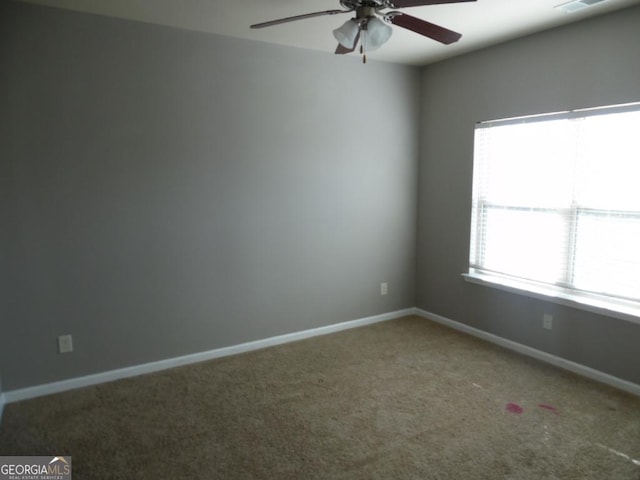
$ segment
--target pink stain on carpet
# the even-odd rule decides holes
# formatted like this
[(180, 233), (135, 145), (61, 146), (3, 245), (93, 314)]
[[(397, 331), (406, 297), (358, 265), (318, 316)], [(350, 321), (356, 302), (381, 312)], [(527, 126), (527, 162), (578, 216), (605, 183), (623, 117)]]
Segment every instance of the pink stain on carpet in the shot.
[(545, 404), (538, 404), (538, 407), (551, 411), (557, 415), (559, 414), (559, 413), (555, 407), (551, 405)]
[(507, 411), (511, 412), (512, 413), (519, 414), (523, 413), (523, 408), (517, 404), (513, 403), (507, 403), (506, 406)]

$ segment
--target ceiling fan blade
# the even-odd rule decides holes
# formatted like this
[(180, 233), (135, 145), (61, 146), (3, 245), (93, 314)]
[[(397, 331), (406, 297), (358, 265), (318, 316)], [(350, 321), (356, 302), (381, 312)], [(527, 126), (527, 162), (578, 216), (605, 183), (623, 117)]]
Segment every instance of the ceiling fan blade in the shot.
[(409, 15), (404, 14), (400, 12), (390, 12), (386, 17), (391, 23), (415, 32), (447, 45), (456, 42), (461, 38), (461, 34), (437, 25)]
[(392, 8), (402, 8), (418, 6), (423, 6), (440, 4), (455, 3), (469, 2), (478, 0), (391, 0)]
[(353, 52), (358, 44), (360, 36), (360, 32), (359, 30), (354, 40), (354, 45), (350, 48), (345, 47), (341, 44), (339, 42), (335, 51), (335, 54), (347, 54)]
[(343, 13), (348, 13), (354, 10), (328, 10), (326, 11), (322, 11), (288, 17), (270, 21), (260, 23), (251, 25), (250, 28), (257, 29), (271, 26), (290, 22), (315, 17), (329, 15), (333, 15)]

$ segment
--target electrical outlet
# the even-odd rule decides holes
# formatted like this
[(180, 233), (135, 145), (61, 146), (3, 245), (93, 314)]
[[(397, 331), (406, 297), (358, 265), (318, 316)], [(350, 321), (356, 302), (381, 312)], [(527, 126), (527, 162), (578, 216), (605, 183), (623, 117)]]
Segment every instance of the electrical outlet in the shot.
[(60, 354), (65, 353), (69, 353), (73, 351), (73, 348), (72, 335), (70, 334), (66, 335), (62, 335), (58, 337), (58, 346), (59, 352)]
[(380, 284), (380, 295), (387, 295), (388, 293), (388, 284), (385, 282), (384, 282)]
[(544, 314), (543, 317), (543, 328), (546, 329), (551, 330), (553, 325), (553, 316), (549, 314)]

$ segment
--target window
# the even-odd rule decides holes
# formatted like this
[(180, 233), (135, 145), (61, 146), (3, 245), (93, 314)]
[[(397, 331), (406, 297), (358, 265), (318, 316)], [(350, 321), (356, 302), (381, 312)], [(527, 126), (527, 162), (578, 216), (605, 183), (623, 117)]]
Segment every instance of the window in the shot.
[(640, 316), (640, 104), (619, 106), (480, 123), (476, 124), (470, 259), (470, 276), (556, 296), (560, 295), (578, 302), (606, 302), (606, 308), (631, 307), (635, 315)]

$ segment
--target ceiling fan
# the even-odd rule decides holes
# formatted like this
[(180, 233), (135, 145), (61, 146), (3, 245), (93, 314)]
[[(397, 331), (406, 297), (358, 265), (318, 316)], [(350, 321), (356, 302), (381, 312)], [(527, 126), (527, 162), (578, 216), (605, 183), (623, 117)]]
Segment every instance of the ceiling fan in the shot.
[(345, 54), (353, 52), (360, 41), (360, 53), (364, 56), (362, 61), (366, 63), (366, 51), (373, 51), (380, 47), (391, 37), (392, 31), (389, 23), (412, 31), (447, 45), (456, 42), (461, 38), (461, 34), (396, 10), (387, 11), (383, 10), (440, 4), (470, 2), (478, 0), (339, 0), (343, 10), (327, 10), (288, 17), (251, 25), (250, 28), (257, 29), (314, 17), (355, 12), (355, 16), (333, 31), (334, 36), (339, 43), (335, 51), (336, 54)]

